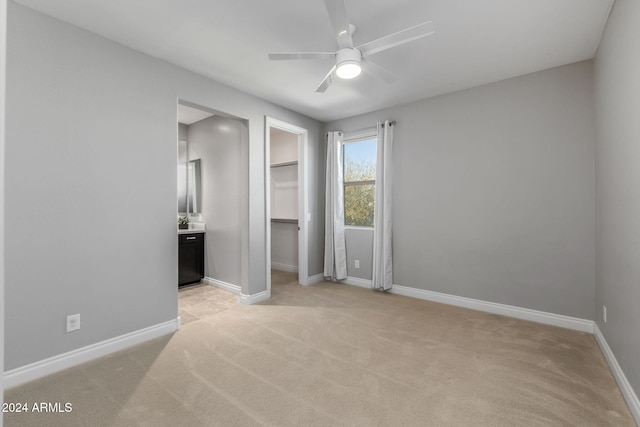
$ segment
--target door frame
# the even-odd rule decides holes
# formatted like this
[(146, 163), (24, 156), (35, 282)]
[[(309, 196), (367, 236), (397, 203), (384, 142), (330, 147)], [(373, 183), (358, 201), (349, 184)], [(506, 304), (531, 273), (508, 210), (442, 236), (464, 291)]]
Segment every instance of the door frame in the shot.
[(265, 182), (266, 252), (266, 273), (267, 293), (271, 294), (271, 188), (270, 146), (271, 142), (270, 137), (271, 129), (277, 129), (298, 135), (298, 256), (298, 283), (302, 285), (308, 285), (309, 281), (308, 272), (308, 233), (309, 217), (308, 186), (309, 182), (308, 173), (308, 130), (303, 128), (265, 115)]

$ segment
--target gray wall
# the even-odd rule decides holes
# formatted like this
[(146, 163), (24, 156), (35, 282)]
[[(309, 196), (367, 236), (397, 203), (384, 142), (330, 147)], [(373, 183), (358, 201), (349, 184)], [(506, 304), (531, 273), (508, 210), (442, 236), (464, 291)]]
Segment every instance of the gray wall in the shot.
[(284, 131), (275, 131), (272, 128), (270, 138), (270, 163), (274, 164), (286, 162), (297, 161), (298, 159), (298, 135)]
[[(373, 228), (345, 228), (345, 239), (347, 251), (347, 273), (349, 277), (370, 280), (372, 279), (373, 243)], [(355, 267), (355, 260), (358, 260), (360, 268)]]
[[(177, 98), (249, 120), (249, 212), (248, 247), (244, 251), (247, 280), (241, 291), (247, 295), (266, 290), (264, 150), (264, 114), (309, 129), (311, 175), (310, 275), (322, 272), (322, 184), (318, 179), (321, 150), (321, 124), (311, 119), (135, 51), (12, 2), (9, 7), (7, 91), (6, 180), (6, 243), (5, 330), (6, 338), (5, 369), (10, 369), (173, 319), (177, 316), (176, 170)], [(82, 316), (82, 330), (67, 335), (64, 329), (66, 315), (76, 313)]]
[(188, 137), (188, 130), (189, 126), (185, 124), (179, 122), (178, 127), (178, 140), (181, 141), (186, 141)]
[[(594, 125), (591, 62), (582, 62), (418, 102), (329, 123), (325, 129), (348, 131), (370, 127), (378, 120), (396, 119), (394, 155), (394, 280), (396, 284), (588, 319), (594, 318)], [(350, 257), (355, 256), (351, 245), (346, 249)]]
[(247, 125), (240, 120), (222, 117), (216, 115), (192, 124), (188, 128), (188, 146), (189, 160), (201, 159), (202, 205), (202, 221), (206, 223), (205, 252), (205, 276), (240, 286), (246, 281), (245, 267), (243, 263), (247, 244), (248, 212), (248, 138)]
[[(0, 106), (0, 139), (0, 272), (4, 272), (5, 270), (5, 244), (4, 198), (5, 184), (5, 117), (4, 113), (6, 88), (5, 84), (6, 58), (6, 20), (7, 3), (6, 0), (0, 0)], [(0, 303), (0, 366), (4, 366), (4, 344), (5, 316), (4, 303)], [(5, 273), (0, 273), (0, 300), (4, 302), (5, 278)], [(0, 376), (0, 406), (4, 403), (3, 397), (4, 389), (3, 376)], [(0, 412), (0, 427), (3, 425), (3, 414)]]
[(298, 231), (296, 223), (283, 223), (273, 222), (271, 226), (271, 257), (272, 267), (285, 269), (286, 271), (293, 270), (298, 271)]
[[(636, 393), (640, 392), (640, 333), (640, 223), (640, 28), (637, 23), (640, 18), (640, 3), (632, 0), (616, 0), (595, 59), (595, 87), (597, 114), (596, 179), (596, 238), (597, 242), (596, 265), (596, 321)], [(602, 305), (607, 307), (607, 324), (602, 321)]]

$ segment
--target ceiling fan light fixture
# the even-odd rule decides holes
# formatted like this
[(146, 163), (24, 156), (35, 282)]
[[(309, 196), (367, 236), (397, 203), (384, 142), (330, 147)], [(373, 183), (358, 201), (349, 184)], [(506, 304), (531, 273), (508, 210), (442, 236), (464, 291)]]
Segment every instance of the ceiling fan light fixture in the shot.
[(337, 66), (336, 72), (337, 76), (343, 79), (351, 79), (357, 77), (362, 72), (361, 67), (358, 61), (347, 60), (341, 63)]
[(361, 72), (361, 52), (354, 48), (346, 48), (338, 51), (336, 55), (336, 74), (339, 78), (346, 79), (351, 79), (357, 77)]

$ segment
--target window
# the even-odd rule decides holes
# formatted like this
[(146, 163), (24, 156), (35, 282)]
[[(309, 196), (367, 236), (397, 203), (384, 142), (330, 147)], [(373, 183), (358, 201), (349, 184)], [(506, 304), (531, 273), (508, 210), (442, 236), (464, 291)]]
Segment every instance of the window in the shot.
[(344, 185), (344, 218), (346, 226), (356, 226), (373, 227), (374, 221), (375, 185), (376, 167), (376, 138), (369, 137), (350, 140), (345, 140), (343, 149)]

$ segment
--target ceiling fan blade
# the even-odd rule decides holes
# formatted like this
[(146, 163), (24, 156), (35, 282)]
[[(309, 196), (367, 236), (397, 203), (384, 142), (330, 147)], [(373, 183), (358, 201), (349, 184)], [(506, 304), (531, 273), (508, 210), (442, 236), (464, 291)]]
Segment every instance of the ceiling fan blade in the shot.
[(332, 83), (334, 79), (335, 69), (336, 71), (336, 66), (334, 65), (328, 73), (320, 84), (316, 89), (315, 92), (320, 93), (324, 93), (327, 89)]
[(427, 36), (432, 35), (435, 31), (432, 21), (428, 21), (383, 37), (379, 39), (369, 42), (357, 47), (361, 52), (363, 56), (368, 56), (393, 47)]
[(387, 83), (392, 83), (398, 80), (397, 76), (375, 63), (369, 59), (363, 59), (361, 65), (366, 73), (374, 77)]
[(349, 20), (346, 9), (345, 0), (324, 0), (329, 16), (331, 22), (334, 29), (339, 49), (349, 48), (353, 48), (352, 31), (353, 26), (350, 26)]
[(335, 59), (335, 53), (331, 52), (273, 52), (268, 54), (269, 60), (286, 60), (309, 59)]

